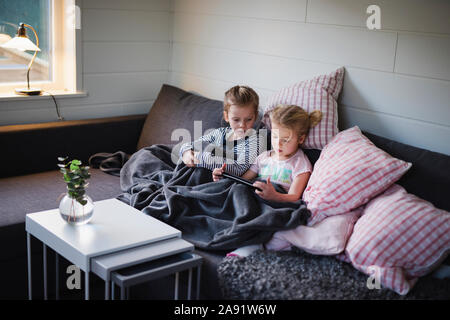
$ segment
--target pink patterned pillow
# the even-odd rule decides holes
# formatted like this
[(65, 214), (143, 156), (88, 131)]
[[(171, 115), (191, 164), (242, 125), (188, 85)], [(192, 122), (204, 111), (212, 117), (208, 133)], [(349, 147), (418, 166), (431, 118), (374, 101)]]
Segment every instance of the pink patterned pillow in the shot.
[(329, 216), (345, 213), (365, 204), (375, 196), (384, 191), (399, 179), (411, 167), (411, 163), (394, 158), (384, 151), (378, 148), (366, 137), (362, 134), (359, 128), (355, 126), (337, 134), (322, 151), (315, 165), (307, 186), (303, 194), (303, 198), (312, 214), (308, 224), (311, 226)]
[(366, 206), (361, 217), (355, 225), (345, 251), (345, 255), (355, 268), (365, 273), (374, 275), (382, 286), (389, 288), (402, 295), (406, 295), (416, 282), (417, 278), (430, 272), (444, 260), (450, 249), (450, 213), (436, 208), (430, 203), (411, 194), (407, 193), (405, 189), (395, 184), (382, 194), (370, 201)]
[(269, 98), (267, 106), (264, 110), (264, 115), (262, 121), (269, 130), (271, 127), (269, 113), (272, 110), (279, 104), (297, 105), (310, 112), (316, 109), (322, 111), (322, 119), (318, 125), (311, 129), (302, 147), (308, 149), (323, 149), (330, 139), (339, 132), (338, 127), (337, 99), (342, 88), (344, 73), (344, 68), (340, 68), (335, 71), (327, 75), (321, 75), (309, 80), (302, 81), (291, 86), (284, 88)]

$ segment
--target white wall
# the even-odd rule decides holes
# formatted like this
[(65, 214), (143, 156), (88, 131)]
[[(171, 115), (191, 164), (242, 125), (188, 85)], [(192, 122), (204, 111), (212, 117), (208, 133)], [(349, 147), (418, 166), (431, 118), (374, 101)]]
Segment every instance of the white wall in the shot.
[[(162, 84), (168, 81), (171, 45), (171, 37), (170, 0), (84, 0), (80, 2), (81, 12), (82, 56), (83, 70), (82, 74), (83, 86), (89, 96), (78, 98), (58, 98), (62, 116), (67, 120), (93, 118), (147, 113), (157, 95)], [(51, 98), (41, 98), (37, 100), (0, 102), (0, 125), (57, 121), (55, 107)]]
[[(89, 96), (80, 98), (59, 99), (62, 115), (68, 120), (146, 113), (156, 97), (162, 83), (167, 82), (212, 98), (221, 99), (225, 90), (236, 84), (246, 84), (255, 88), (260, 95), (262, 106), (270, 95), (283, 86), (346, 66), (345, 82), (340, 100), (340, 129), (358, 125), (364, 130), (409, 144), (450, 155), (450, 23), (448, 17), (450, 2), (446, 0), (168, 0), (82, 0), (83, 85)], [(57, 119), (51, 98), (31, 101), (0, 102), (0, 125), (52, 121)], [(382, 31), (370, 31), (364, 26), (367, 18), (366, 9), (369, 4), (380, 4)]]
[[(173, 0), (173, 47), (170, 78), (172, 84), (212, 98), (222, 99), (224, 91), (235, 84), (246, 84), (252, 86), (261, 95), (261, 105), (265, 104), (267, 97), (286, 85), (345, 66), (346, 70), (345, 81), (340, 101), (340, 129), (358, 125), (364, 130), (402, 142), (435, 151), (450, 154), (450, 23), (449, 16), (450, 2), (446, 0), (339, 0)], [(366, 29), (366, 8), (371, 4), (378, 4), (381, 9), (381, 30), (373, 31)]]

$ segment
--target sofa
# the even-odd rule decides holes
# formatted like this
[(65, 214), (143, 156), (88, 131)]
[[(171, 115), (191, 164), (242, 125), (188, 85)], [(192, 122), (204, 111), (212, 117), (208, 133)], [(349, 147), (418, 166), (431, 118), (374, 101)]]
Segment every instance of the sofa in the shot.
[[(113, 153), (120, 151), (130, 155), (142, 148), (156, 144), (170, 144), (177, 148), (178, 141), (173, 141), (171, 134), (175, 128), (186, 128), (194, 138), (194, 121), (202, 120), (203, 131), (225, 125), (221, 117), (222, 102), (197, 95), (169, 85), (163, 85), (157, 99), (147, 115), (137, 115), (108, 118), (7, 126), (0, 127), (0, 145), (2, 149), (0, 160), (0, 253), (0, 269), (4, 278), (0, 287), (0, 299), (27, 299), (27, 278), (25, 216), (28, 213), (57, 208), (59, 195), (65, 192), (65, 184), (60, 173), (57, 169), (57, 157), (66, 155), (70, 158), (76, 158), (87, 164), (91, 156), (97, 153)], [(432, 203), (439, 208), (450, 211), (450, 156), (418, 148), (365, 132), (363, 133), (379, 148), (395, 157), (412, 163), (412, 167), (397, 183), (411, 193)], [(201, 299), (236, 298), (224, 295), (223, 284), (217, 269), (224, 259), (226, 252), (196, 250), (204, 259), (201, 283)], [(122, 193), (119, 177), (104, 172), (98, 168), (91, 168), (91, 177), (87, 192), (94, 201), (117, 197)], [(37, 240), (32, 240), (33, 275), (42, 274), (42, 247)], [(155, 292), (147, 295), (147, 287), (143, 287), (132, 297), (139, 298), (171, 298)], [(34, 276), (34, 297), (41, 298), (42, 277)], [(320, 150), (305, 150), (313, 165), (319, 157)], [(94, 281), (93, 286), (97, 288), (102, 299), (102, 281)], [(49, 264), (49, 273), (54, 273), (54, 265)], [(450, 264), (448, 258), (443, 264)], [(67, 297), (71, 296), (72, 292), (67, 292)], [(171, 281), (166, 278), (159, 281)]]

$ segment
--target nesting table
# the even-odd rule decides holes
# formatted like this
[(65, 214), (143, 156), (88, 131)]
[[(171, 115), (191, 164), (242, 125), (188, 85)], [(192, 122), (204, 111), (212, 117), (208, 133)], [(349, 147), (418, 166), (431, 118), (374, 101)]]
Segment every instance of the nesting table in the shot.
[[(132, 285), (174, 273), (176, 277), (175, 298), (178, 294), (178, 272), (189, 269), (189, 299), (190, 295), (192, 269), (197, 267), (197, 299), (199, 294), (200, 269), (203, 258), (193, 253), (194, 246), (181, 238), (180, 231), (116, 199), (109, 199), (95, 202), (94, 216), (88, 224), (80, 226), (73, 226), (68, 224), (60, 217), (58, 209), (26, 214), (26, 221), (28, 273), (28, 297), (32, 300), (31, 235), (43, 242), (44, 289), (44, 299), (47, 299), (47, 246), (56, 252), (56, 272), (58, 276), (58, 255), (62, 256), (80, 268), (85, 274), (85, 299), (89, 300), (89, 275), (91, 271), (105, 281), (105, 299), (109, 299), (111, 290), (117, 285), (121, 288), (121, 298), (124, 298), (124, 291)], [(58, 289), (56, 293), (58, 299)]]

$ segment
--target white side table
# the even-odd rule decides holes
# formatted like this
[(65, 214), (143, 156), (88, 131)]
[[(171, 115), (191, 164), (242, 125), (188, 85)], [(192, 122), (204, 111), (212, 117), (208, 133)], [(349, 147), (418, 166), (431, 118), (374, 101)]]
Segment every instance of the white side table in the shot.
[(28, 274), (28, 291), (29, 299), (32, 299), (31, 250), (31, 235), (43, 242), (44, 268), (44, 298), (47, 299), (47, 281), (46, 277), (47, 271), (46, 250), (47, 246), (56, 251), (58, 261), (58, 254), (64, 257), (85, 272), (85, 299), (89, 300), (89, 273), (91, 269), (91, 259), (97, 257), (119, 251), (157, 242), (162, 240), (181, 237), (180, 231), (116, 199), (109, 199), (95, 202), (94, 216), (88, 224), (80, 226), (73, 226), (66, 223), (61, 217), (58, 209), (49, 210), (26, 215)]
[(180, 238), (171, 238), (146, 245), (124, 250), (117, 252), (93, 258), (91, 261), (91, 271), (105, 281), (105, 300), (109, 300), (109, 281), (112, 289), (111, 296), (114, 300), (114, 288), (117, 284), (121, 290), (121, 299), (125, 299), (125, 291), (128, 293), (131, 286), (169, 275), (175, 274), (175, 284), (174, 299), (178, 301), (179, 273), (185, 270), (189, 270), (187, 299), (191, 300), (192, 274), (192, 270), (197, 267), (197, 299), (199, 299), (200, 283), (200, 277), (202, 258), (193, 253), (194, 247), (192, 244)]

